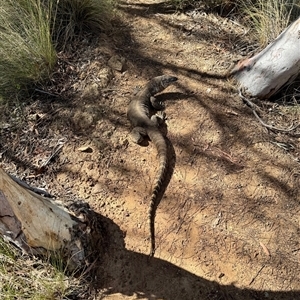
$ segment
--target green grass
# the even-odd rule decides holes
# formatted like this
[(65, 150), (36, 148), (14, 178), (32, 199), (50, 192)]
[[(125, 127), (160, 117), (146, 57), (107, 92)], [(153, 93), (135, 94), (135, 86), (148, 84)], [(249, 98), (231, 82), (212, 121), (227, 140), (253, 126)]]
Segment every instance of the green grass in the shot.
[(49, 11), (46, 11), (40, 0), (6, 0), (1, 2), (0, 7), (0, 97), (6, 98), (17, 93), (18, 91), (22, 90), (30, 83), (36, 83), (48, 77), (56, 61), (56, 53), (51, 38), (50, 32)]
[(82, 288), (79, 279), (75, 279), (73, 276), (67, 277), (61, 269), (55, 267), (49, 263), (40, 260), (36, 258), (30, 258), (26, 256), (21, 256), (17, 250), (2, 239), (0, 237), (0, 299), (6, 300), (15, 299), (34, 299), (38, 300), (63, 299), (68, 299), (68, 295), (76, 295)]
[(88, 32), (98, 33), (108, 29), (110, 26), (110, 21), (113, 13), (115, 0), (51, 0), (53, 3), (54, 16), (53, 21), (53, 36), (58, 45), (63, 49), (75, 39)]
[(50, 78), (57, 59), (56, 51), (64, 49), (78, 37), (82, 37), (88, 32), (100, 32), (109, 27), (114, 7), (114, 0), (0, 0), (0, 99), (8, 99), (15, 98), (18, 92), (23, 92), (27, 90), (28, 86), (37, 85)]
[(299, 16), (299, 8), (300, 0), (292, 0), (288, 1), (284, 0), (240, 0), (240, 4), (245, 14), (246, 23), (252, 30), (254, 36), (261, 46), (264, 47), (271, 41), (272, 41), (293, 21)]

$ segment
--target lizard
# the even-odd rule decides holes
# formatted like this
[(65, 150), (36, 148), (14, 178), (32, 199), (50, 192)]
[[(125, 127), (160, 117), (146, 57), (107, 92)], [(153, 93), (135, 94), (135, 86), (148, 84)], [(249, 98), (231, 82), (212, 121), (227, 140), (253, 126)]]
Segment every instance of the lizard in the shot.
[(177, 80), (177, 77), (168, 75), (163, 75), (152, 78), (133, 98), (127, 109), (127, 116), (133, 128), (131, 132), (132, 141), (140, 145), (144, 140), (147, 137), (153, 142), (157, 150), (159, 159), (159, 167), (154, 181), (154, 185), (151, 196), (149, 211), (150, 234), (151, 244), (150, 257), (153, 257), (155, 253), (155, 220), (156, 210), (159, 204), (158, 194), (160, 193), (162, 183), (164, 179), (167, 167), (167, 144), (165, 139), (158, 127), (159, 123), (165, 119), (165, 115), (161, 114), (150, 115), (152, 110), (160, 111), (164, 109), (164, 105), (153, 96), (162, 91)]

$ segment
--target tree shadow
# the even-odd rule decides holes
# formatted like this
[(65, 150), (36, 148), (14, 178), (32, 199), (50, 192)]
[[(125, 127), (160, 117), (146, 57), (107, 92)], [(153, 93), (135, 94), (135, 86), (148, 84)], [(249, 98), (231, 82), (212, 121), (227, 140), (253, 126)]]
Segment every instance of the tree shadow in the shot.
[(187, 271), (169, 262), (159, 258), (153, 257), (150, 261), (148, 255), (127, 250), (124, 245), (124, 234), (117, 225), (111, 220), (99, 215), (99, 219), (106, 229), (107, 250), (101, 259), (101, 265), (95, 270), (94, 279), (92, 283), (94, 287), (102, 297), (107, 296), (113, 297), (118, 294), (134, 297), (136, 299), (154, 299), (177, 300), (187, 299), (202, 300), (261, 300), (265, 299), (278, 300), (295, 300), (300, 298), (300, 291), (284, 291), (278, 292), (267, 290), (257, 290), (251, 289), (251, 285), (259, 274), (259, 270), (247, 287), (243, 288), (236, 287), (233, 283), (229, 285), (222, 285), (220, 276), (218, 282), (205, 279)]

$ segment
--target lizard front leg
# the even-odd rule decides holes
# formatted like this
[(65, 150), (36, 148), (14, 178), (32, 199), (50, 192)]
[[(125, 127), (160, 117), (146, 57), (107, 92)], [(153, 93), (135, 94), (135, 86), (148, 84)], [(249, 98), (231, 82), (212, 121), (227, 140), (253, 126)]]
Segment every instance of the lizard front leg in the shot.
[(162, 111), (158, 111), (156, 114), (151, 116), (151, 121), (153, 121), (157, 127), (158, 126), (159, 126), (163, 124), (167, 118), (166, 117), (166, 113)]
[(156, 97), (152, 96), (151, 95), (150, 100), (151, 104), (154, 109), (160, 111), (164, 109), (165, 109), (165, 105), (160, 101), (158, 101)]

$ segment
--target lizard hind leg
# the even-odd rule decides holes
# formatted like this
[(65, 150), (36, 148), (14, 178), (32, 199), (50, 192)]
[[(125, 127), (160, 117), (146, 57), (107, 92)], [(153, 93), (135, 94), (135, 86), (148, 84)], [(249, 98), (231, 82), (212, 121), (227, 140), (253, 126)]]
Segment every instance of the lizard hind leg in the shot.
[(144, 128), (140, 127), (134, 127), (130, 134), (131, 139), (134, 143), (138, 144), (142, 144), (147, 136), (147, 132)]

